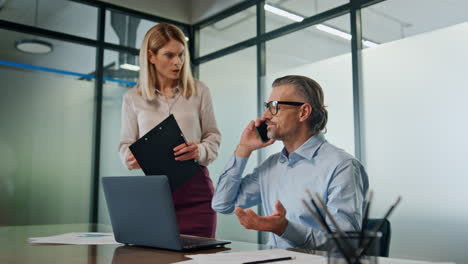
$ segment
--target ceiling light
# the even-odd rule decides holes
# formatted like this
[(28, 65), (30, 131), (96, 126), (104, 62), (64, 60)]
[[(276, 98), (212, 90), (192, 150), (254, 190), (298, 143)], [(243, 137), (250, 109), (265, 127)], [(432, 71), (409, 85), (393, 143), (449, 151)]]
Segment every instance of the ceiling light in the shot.
[(268, 4), (265, 4), (264, 7), (265, 10), (275, 14), (281, 16), (285, 17), (297, 22), (300, 22), (304, 20), (304, 18), (295, 14), (273, 6)]
[[(320, 24), (316, 25), (316, 28), (320, 30), (336, 36), (340, 37), (344, 39), (351, 40), (352, 38), (351, 34), (348, 33), (329, 26), (327, 26), (323, 24)], [(362, 42), (362, 44), (366, 46), (371, 48), (374, 47), (381, 45), (380, 44), (373, 42), (369, 40), (363, 39)]]
[(139, 71), (140, 69), (140, 67), (139, 66), (126, 63), (119, 66), (121, 67), (119, 68), (128, 70), (133, 71)]
[[(19, 40), (15, 42), (15, 47), (19, 50), (23, 52), (35, 54), (43, 54), (50, 53), (53, 49), (53, 45), (50, 43), (45, 41), (39, 40), (32, 38), (34, 39), (31, 39)], [(38, 0), (36, 0), (35, 7), (35, 9), (34, 26), (37, 27), (38, 15)]]
[(364, 45), (370, 48), (379, 46), (380, 44), (367, 40), (362, 39), (364, 40), (362, 41), (363, 45)]
[(316, 24), (316, 28), (324, 32), (326, 32), (333, 35), (349, 40), (351, 40), (352, 36), (348, 33), (342, 31), (328, 26), (322, 24), (318, 24), (317, 26)]
[[(265, 3), (264, 8), (265, 10), (273, 13), (290, 19), (297, 22), (300, 22), (304, 20), (304, 17), (297, 15), (279, 8), (273, 6)], [(343, 38), (349, 40), (353, 39), (352, 38), (351, 34), (323, 24), (319, 24), (315, 26), (317, 27), (316, 28), (324, 32)], [(380, 44), (364, 39), (362, 41), (363, 45), (367, 46), (368, 47), (375, 47), (379, 45)]]
[(53, 45), (47, 42), (35, 39), (26, 39), (24, 40), (20, 40), (16, 41), (15, 46), (17, 49), (23, 52), (35, 54), (45, 54), (51, 52), (53, 49)]

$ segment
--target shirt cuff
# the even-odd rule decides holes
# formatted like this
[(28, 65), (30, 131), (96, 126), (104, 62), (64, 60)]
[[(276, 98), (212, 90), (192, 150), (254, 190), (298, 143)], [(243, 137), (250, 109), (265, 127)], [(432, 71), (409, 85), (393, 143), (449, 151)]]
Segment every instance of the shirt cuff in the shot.
[(197, 145), (199, 153), (199, 157), (197, 161), (200, 165), (204, 166), (208, 166), (207, 157), (207, 152), (206, 147), (200, 143), (198, 144)]
[(285, 240), (291, 245), (295, 247), (303, 247), (306, 243), (309, 240), (307, 236), (311, 234), (311, 229), (301, 224), (299, 224), (292, 222), (288, 220), (288, 225), (286, 229), (282, 235), (279, 237)]
[(120, 153), (120, 157), (123, 164), (128, 170), (131, 170), (130, 166), (129, 168), (129, 163), (127, 162), (127, 158), (128, 154), (130, 151), (131, 150), (127, 147), (121, 152)]

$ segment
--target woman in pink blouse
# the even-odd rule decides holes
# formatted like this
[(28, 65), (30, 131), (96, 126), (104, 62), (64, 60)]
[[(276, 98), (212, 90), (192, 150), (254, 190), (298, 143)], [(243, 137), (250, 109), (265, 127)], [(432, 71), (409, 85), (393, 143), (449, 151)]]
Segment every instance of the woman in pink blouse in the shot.
[(214, 192), (213, 185), (206, 166), (216, 159), (221, 137), (220, 133), (217, 127), (209, 89), (200, 81), (194, 80), (191, 72), (189, 54), (184, 34), (175, 26), (167, 24), (158, 24), (147, 32), (143, 41), (139, 56), (140, 64), (139, 82), (137, 86), (128, 91), (123, 98), (121, 135), (119, 149), (122, 161), (128, 169), (136, 169), (140, 167), (128, 147), (134, 142), (171, 114), (174, 115), (188, 143), (177, 146), (174, 150), (174, 158), (181, 161), (195, 159), (203, 168), (187, 182), (173, 193), (173, 197), (180, 233), (185, 234), (208, 237), (214, 237), (216, 226), (216, 214), (211, 208), (211, 200)]

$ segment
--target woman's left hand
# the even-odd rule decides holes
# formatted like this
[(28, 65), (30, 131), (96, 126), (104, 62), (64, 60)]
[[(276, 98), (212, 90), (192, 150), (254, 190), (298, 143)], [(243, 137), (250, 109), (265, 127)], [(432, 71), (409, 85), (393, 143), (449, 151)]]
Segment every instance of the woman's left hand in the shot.
[(184, 161), (193, 159), (198, 160), (199, 158), (199, 153), (198, 146), (195, 142), (191, 141), (191, 142), (181, 144), (173, 149), (175, 158), (175, 160), (180, 161)]

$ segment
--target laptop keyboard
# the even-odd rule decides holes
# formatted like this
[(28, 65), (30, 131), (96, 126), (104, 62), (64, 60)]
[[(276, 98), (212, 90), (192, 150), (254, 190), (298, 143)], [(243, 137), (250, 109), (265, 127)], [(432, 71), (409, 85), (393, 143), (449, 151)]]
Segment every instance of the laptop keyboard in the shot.
[(192, 249), (204, 247), (208, 247), (212, 245), (220, 244), (220, 241), (214, 240), (215, 239), (201, 238), (185, 236), (181, 236), (182, 245), (184, 249)]

